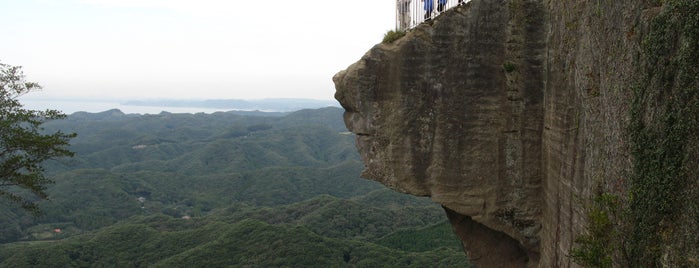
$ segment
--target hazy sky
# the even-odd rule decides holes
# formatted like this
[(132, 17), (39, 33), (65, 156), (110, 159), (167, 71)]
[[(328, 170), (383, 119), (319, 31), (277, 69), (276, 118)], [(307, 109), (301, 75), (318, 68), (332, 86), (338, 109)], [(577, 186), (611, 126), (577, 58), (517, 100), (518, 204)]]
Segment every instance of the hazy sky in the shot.
[(331, 76), (357, 60), (375, 44), (380, 42), (385, 32), (395, 27), (395, 0), (297, 1), (282, 0), (252, 1), (229, 0), (0, 0), (0, 61), (6, 64), (22, 66), (29, 80), (42, 84), (45, 88), (31, 98), (187, 98), (208, 99), (231, 98), (253, 99), (264, 98), (300, 98), (331, 99), (334, 92)]

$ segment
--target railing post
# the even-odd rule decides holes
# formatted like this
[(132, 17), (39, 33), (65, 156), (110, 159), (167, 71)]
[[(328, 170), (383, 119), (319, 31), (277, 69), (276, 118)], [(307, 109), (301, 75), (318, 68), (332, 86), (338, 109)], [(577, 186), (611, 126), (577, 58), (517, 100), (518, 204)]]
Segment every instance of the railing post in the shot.
[(400, 30), (404, 30), (400, 28), (400, 10), (399, 12), (400, 6), (400, 1), (402, 0), (396, 0), (396, 4), (395, 21), (395, 28), (393, 29)]
[(417, 0), (396, 0), (396, 29), (401, 30), (407, 30), (413, 26), (412, 19), (412, 7), (411, 2)]

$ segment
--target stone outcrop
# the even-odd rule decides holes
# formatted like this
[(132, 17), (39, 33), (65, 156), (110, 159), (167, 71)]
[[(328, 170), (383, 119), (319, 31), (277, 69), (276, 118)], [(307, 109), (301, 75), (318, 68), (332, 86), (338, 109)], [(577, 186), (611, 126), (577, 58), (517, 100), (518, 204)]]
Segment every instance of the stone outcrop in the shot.
[(592, 196), (601, 191), (624, 195), (630, 186), (627, 179), (633, 171), (628, 128), (632, 94), (629, 88), (636, 86), (642, 37), (652, 19), (660, 10), (656, 1), (625, 0), (611, 1), (535, 0), (473, 0), (409, 31), (405, 36), (390, 44), (379, 44), (367, 52), (361, 60), (335, 75), (336, 97), (345, 109), (345, 121), (348, 129), (357, 135), (357, 146), (366, 168), (362, 176), (382, 183), (398, 191), (431, 198), (443, 206), (470, 259), (480, 267), (575, 267), (569, 256), (576, 236), (585, 230), (586, 210)]

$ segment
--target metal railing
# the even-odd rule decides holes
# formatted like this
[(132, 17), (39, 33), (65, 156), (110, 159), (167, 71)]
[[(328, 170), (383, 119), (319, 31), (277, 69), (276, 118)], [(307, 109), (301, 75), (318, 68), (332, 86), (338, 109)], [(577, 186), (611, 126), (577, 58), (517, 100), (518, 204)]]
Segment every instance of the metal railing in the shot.
[(396, 0), (396, 29), (401, 30), (407, 30), (416, 26), (425, 21), (430, 20), (445, 11), (456, 6), (469, 2), (471, 0)]

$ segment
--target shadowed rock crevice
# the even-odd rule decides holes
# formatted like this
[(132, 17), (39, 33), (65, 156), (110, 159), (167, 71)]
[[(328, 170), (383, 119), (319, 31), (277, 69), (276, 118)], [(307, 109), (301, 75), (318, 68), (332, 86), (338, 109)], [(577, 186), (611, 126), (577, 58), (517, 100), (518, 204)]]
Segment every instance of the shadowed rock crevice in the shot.
[(538, 263), (538, 254), (534, 252), (527, 252), (518, 241), (503, 233), (491, 229), (486, 226), (475, 221), (469, 216), (462, 215), (445, 207), (444, 208), (457, 236), (463, 241), (464, 250), (470, 260), (482, 267), (527, 267), (529, 263)]

